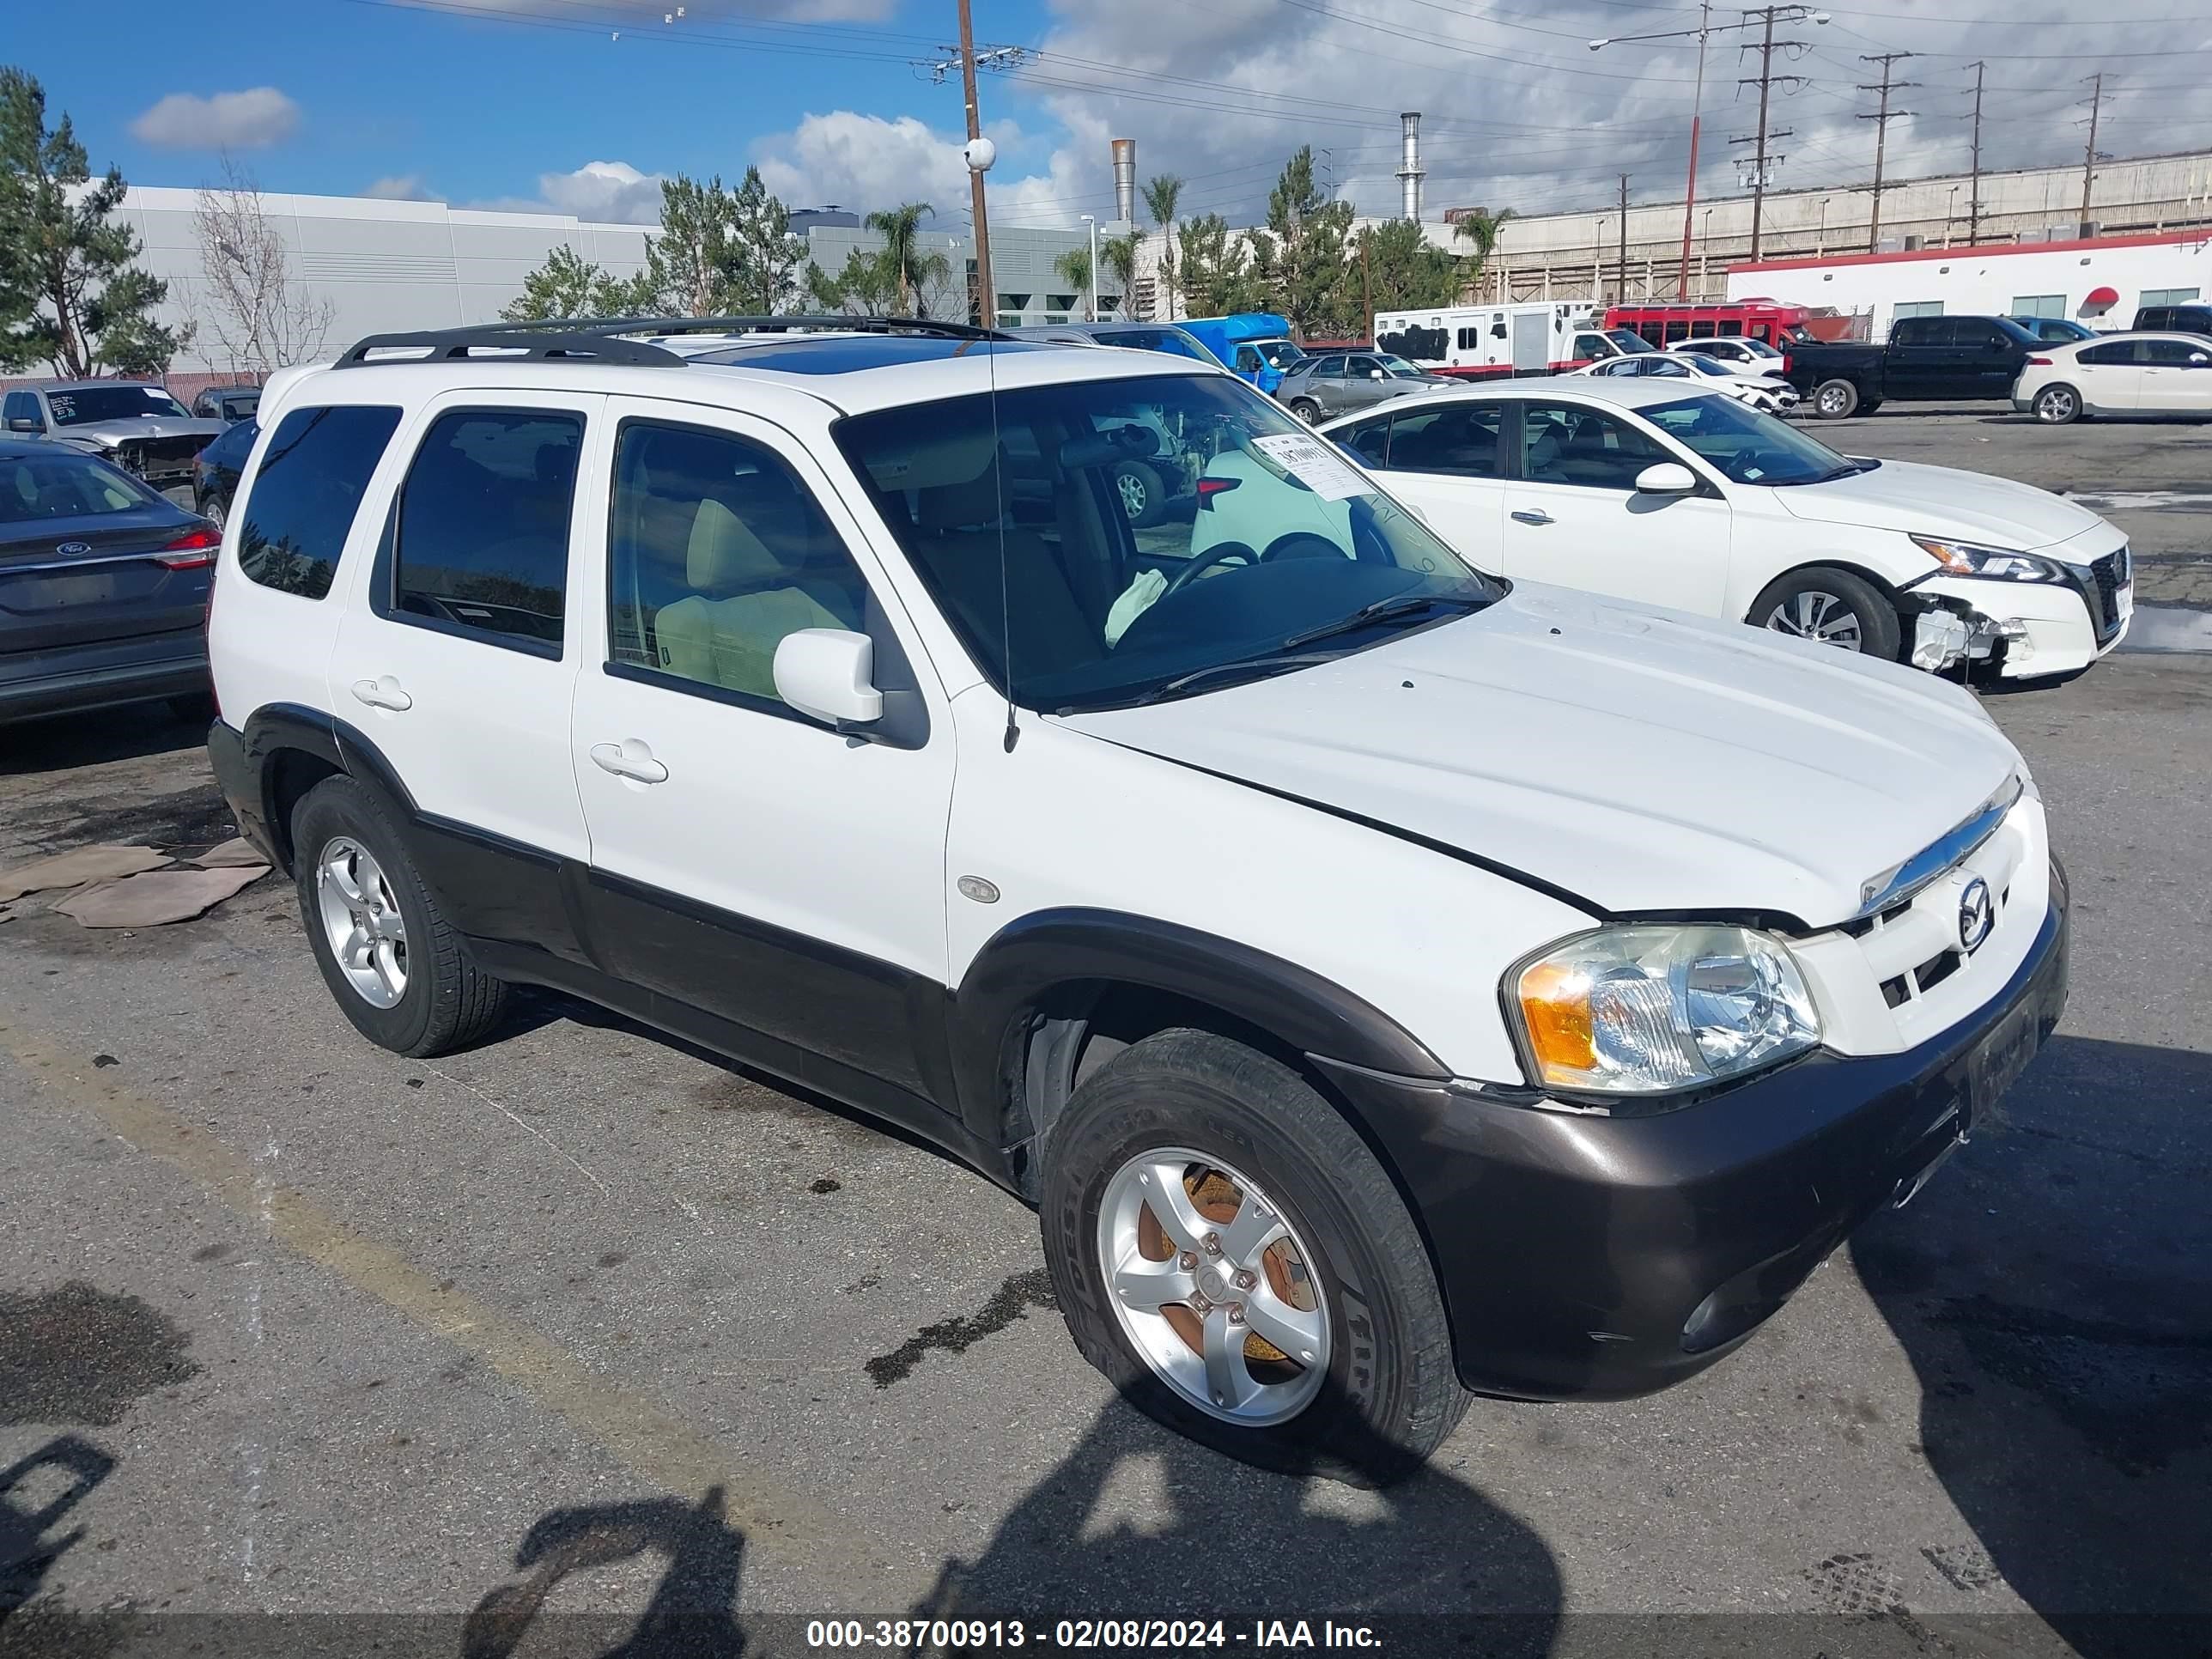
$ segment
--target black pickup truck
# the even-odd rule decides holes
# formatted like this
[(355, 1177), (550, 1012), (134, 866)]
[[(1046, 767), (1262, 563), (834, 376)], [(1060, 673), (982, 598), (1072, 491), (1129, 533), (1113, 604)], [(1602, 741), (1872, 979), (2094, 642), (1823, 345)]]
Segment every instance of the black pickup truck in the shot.
[(1790, 346), (1787, 377), (1803, 396), (1808, 408), (1820, 418), (1834, 419), (1871, 411), (1886, 400), (2008, 399), (2027, 356), (2039, 347), (2034, 337), (2009, 318), (1996, 316), (1938, 316), (1901, 318), (1893, 322), (1886, 345), (1877, 346), (1857, 342), (1794, 343)]

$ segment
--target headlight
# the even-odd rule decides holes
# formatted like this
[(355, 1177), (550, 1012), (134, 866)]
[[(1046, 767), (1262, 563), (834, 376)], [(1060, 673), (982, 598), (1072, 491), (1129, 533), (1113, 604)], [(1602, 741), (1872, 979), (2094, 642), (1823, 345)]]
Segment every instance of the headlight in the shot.
[(1686, 1090), (1736, 1077), (1814, 1046), (1820, 1040), (1818, 1019), (1796, 963), (1780, 939), (1749, 929), (1724, 926), (1634, 925), (1598, 930), (1561, 943), (1508, 972), (1504, 995), (1532, 1079), (1547, 1087), (1604, 1093), (1647, 1095)]
[(1939, 538), (1912, 534), (1908, 538), (1942, 564), (1949, 574), (2029, 582), (2064, 582), (2067, 576), (2056, 562), (2029, 554)]

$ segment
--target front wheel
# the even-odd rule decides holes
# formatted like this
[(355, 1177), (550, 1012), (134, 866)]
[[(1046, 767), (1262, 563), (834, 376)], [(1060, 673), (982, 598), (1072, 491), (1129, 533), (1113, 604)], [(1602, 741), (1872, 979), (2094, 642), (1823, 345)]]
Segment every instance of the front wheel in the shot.
[(1128, 522), (1135, 527), (1146, 527), (1158, 522), (1166, 511), (1166, 489), (1158, 474), (1149, 465), (1127, 461), (1116, 467), (1114, 476), (1114, 486)]
[(2081, 397), (2074, 387), (2063, 384), (2055, 384), (2045, 386), (2035, 397), (2033, 405), (2033, 415), (2039, 423), (2055, 425), (2071, 423), (2081, 417), (2082, 411)]
[(1856, 386), (1847, 380), (1838, 379), (1822, 383), (1815, 388), (1811, 399), (1814, 412), (1818, 418), (1838, 419), (1848, 417), (1858, 409), (1861, 397)]
[(1899, 613), (1890, 601), (1864, 580), (1845, 570), (1816, 567), (1789, 574), (1771, 584), (1755, 600), (1747, 621), (1771, 630), (1893, 660), (1898, 657), (1902, 629)]
[(1041, 1210), (1045, 1251), (1058, 1300), (1079, 1349), (1135, 1405), (1189, 1437), (1261, 1467), (1382, 1484), (1410, 1473), (1431, 1454), (1465, 1412), (1439, 1290), (1420, 1237), (1394, 1184), (1349, 1124), (1295, 1072), (1256, 1051), (1210, 1033), (1181, 1029), (1151, 1036), (1115, 1056), (1085, 1081), (1048, 1133)]

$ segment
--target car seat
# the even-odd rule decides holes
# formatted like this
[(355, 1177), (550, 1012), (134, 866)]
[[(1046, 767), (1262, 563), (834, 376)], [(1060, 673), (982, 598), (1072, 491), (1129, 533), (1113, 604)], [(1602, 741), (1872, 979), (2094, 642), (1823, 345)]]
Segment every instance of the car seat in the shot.
[(775, 697), (773, 668), (775, 649), (785, 635), (805, 628), (842, 628), (851, 625), (794, 582), (792, 572), (722, 503), (709, 497), (698, 504), (687, 547), (686, 575), (692, 594), (662, 608), (653, 621), (659, 665), (687, 678), (764, 697)]

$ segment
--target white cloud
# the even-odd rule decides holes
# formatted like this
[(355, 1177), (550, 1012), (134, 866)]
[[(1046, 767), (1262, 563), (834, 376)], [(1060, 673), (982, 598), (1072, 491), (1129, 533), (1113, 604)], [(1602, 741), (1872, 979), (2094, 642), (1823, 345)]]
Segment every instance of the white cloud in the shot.
[(379, 177), (362, 192), (367, 198), (392, 201), (439, 202), (446, 198), (427, 187), (421, 173)]
[[(847, 110), (806, 115), (793, 131), (761, 139), (753, 146), (764, 181), (773, 192), (794, 208), (836, 203), (863, 212), (908, 202), (926, 201), (936, 210), (929, 228), (945, 230), (965, 228), (969, 199), (969, 173), (962, 155), (964, 135), (934, 129), (911, 115), (890, 119)], [(1070, 150), (1054, 152), (1045, 172), (1012, 176), (1002, 166), (988, 176), (992, 213), (1024, 222), (1045, 222), (1048, 209), (1074, 191), (1075, 161)], [(1003, 121), (988, 128), (1003, 157), (1024, 143), (1024, 135), (1015, 124)], [(1073, 223), (1073, 211), (1053, 218)]]
[(595, 161), (568, 173), (549, 173), (539, 175), (536, 198), (513, 197), (470, 203), (469, 207), (489, 210), (570, 214), (580, 219), (611, 222), (658, 223), (661, 202), (661, 175), (646, 173), (625, 162)]
[(276, 88), (265, 86), (245, 90), (217, 93), (207, 97), (179, 92), (165, 96), (131, 123), (131, 132), (143, 143), (167, 149), (214, 150), (264, 149), (289, 138), (300, 125), (299, 105)]
[[(762, 20), (811, 23), (883, 21), (896, 10), (896, 0), (605, 0), (594, 9), (612, 20), (632, 19), (623, 26), (676, 33), (698, 33), (704, 26), (737, 24)], [(543, 15), (543, 0), (480, 0), (475, 10)], [(681, 3), (683, 15), (675, 15)]]

